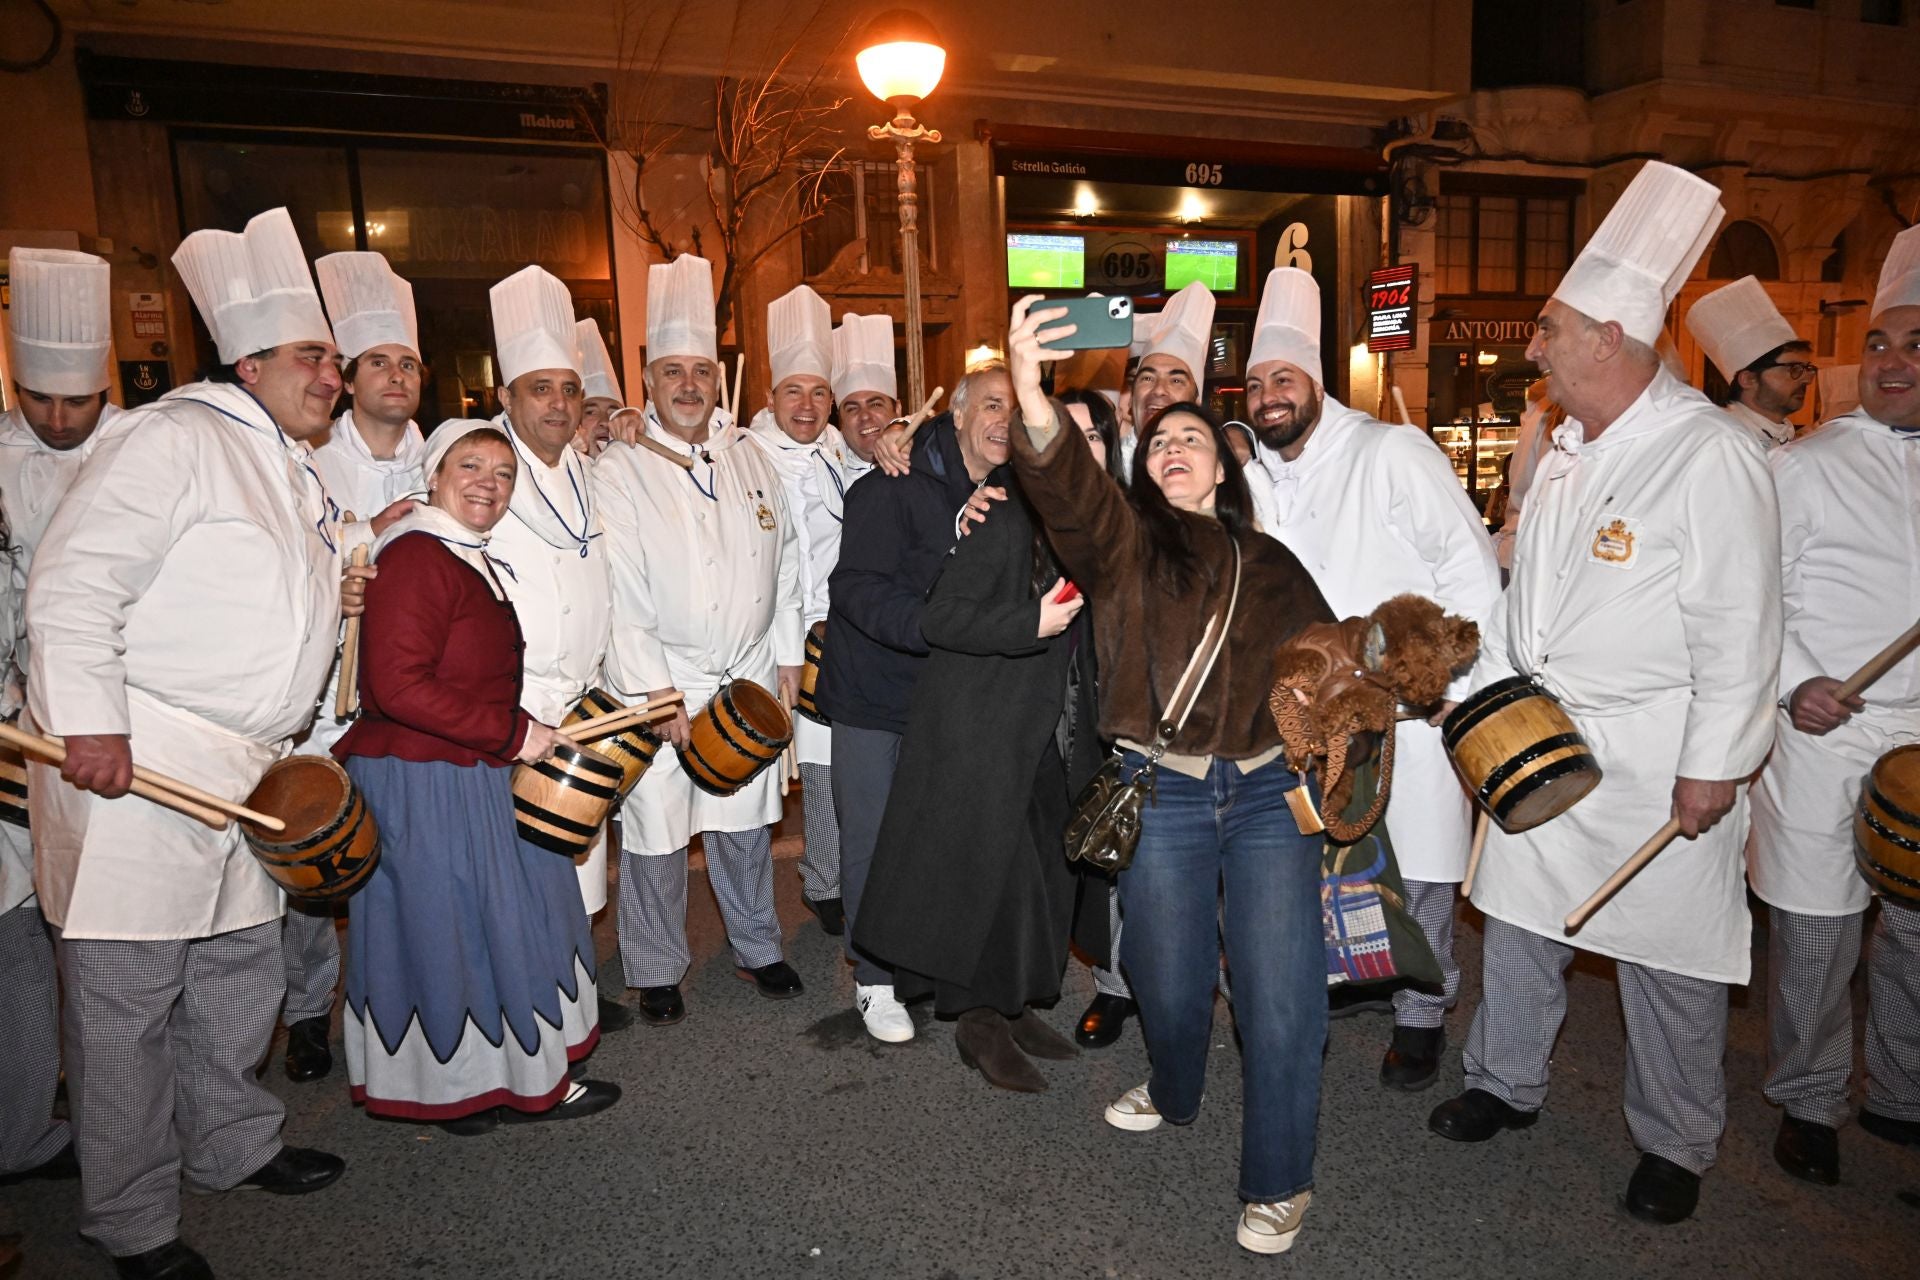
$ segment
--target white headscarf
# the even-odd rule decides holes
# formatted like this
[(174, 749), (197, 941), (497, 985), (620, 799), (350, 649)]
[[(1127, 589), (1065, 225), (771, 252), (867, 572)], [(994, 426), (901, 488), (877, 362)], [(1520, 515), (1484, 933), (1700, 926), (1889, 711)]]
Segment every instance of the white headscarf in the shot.
[[(512, 568), (486, 550), (492, 533), (472, 530), (451, 513), (422, 500), (407, 514), (394, 522), (376, 541), (372, 552), (375, 559), (397, 539), (412, 532), (423, 532), (441, 541), (449, 550), (487, 579), (497, 599), (506, 598), (496, 575), (502, 572), (514, 577)], [(480, 430), (502, 430), (490, 420), (455, 420), (442, 423), (426, 441), (422, 472), (429, 484), (448, 451), (460, 440)]]

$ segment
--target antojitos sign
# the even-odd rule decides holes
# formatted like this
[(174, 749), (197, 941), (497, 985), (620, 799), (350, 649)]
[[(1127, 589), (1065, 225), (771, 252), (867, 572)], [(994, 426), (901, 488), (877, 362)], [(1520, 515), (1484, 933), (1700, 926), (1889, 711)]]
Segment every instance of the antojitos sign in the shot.
[(1506, 302), (1450, 302), (1443, 299), (1437, 304), (1429, 323), (1429, 345), (1499, 345), (1526, 346), (1532, 339), (1537, 327), (1537, 314), (1542, 303), (1529, 299)]

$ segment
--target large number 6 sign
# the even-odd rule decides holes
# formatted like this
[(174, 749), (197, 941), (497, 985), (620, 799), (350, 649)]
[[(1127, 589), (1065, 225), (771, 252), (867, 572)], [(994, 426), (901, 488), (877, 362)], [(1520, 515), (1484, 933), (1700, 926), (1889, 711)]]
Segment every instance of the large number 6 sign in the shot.
[(1311, 273), (1313, 269), (1313, 260), (1311, 254), (1306, 248), (1310, 234), (1308, 226), (1300, 221), (1288, 224), (1282, 233), (1275, 252), (1275, 267), (1293, 267)]

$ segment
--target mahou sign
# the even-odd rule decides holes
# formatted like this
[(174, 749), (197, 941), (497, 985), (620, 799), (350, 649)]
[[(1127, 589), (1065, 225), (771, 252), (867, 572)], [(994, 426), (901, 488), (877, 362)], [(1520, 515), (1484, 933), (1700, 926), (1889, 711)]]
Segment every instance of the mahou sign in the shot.
[(1414, 307), (1417, 291), (1417, 266), (1412, 263), (1373, 270), (1369, 275), (1367, 304), (1368, 316), (1368, 351), (1375, 353), (1408, 350), (1415, 346)]

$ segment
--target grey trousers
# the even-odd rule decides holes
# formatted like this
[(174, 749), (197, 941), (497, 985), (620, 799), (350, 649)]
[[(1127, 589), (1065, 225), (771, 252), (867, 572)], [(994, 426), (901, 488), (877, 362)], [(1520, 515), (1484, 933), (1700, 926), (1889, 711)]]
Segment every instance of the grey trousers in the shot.
[(310, 911), (290, 901), (285, 915), (282, 948), (286, 982), (286, 993), (283, 1020), (289, 1026), (298, 1021), (331, 1015), (335, 993), (341, 973), (341, 953), (333, 913), (329, 911)]
[[(692, 962), (686, 934), (688, 854), (685, 848), (665, 856), (643, 856), (622, 850), (617, 926), (624, 979), (628, 986), (639, 988), (673, 985), (681, 981)], [(737, 833), (701, 833), (708, 873), (737, 965), (752, 970), (783, 959), (781, 930), (775, 912), (770, 827)]]
[[(1636, 1147), (1700, 1174), (1713, 1165), (1726, 1117), (1724, 1062), (1727, 1024), (1727, 986), (1625, 962), (1615, 963), (1627, 1036), (1627, 1075), (1623, 1110)], [(1523, 1111), (1539, 1111), (1546, 1098), (1550, 1055), (1566, 1012), (1565, 974), (1575, 948), (1488, 916), (1485, 929), (1483, 999), (1474, 1016), (1463, 1056), (1467, 1087), (1482, 1089)]]
[(1407, 908), (1420, 927), (1439, 964), (1443, 980), (1440, 993), (1401, 986), (1392, 996), (1396, 1025), (1412, 1028), (1436, 1028), (1444, 1025), (1445, 1014), (1456, 1003), (1460, 979), (1460, 969), (1454, 956), (1455, 900), (1456, 884), (1406, 880)]
[(832, 725), (832, 792), (840, 833), (840, 888), (846, 923), (842, 944), (858, 985), (892, 985), (892, 971), (854, 946), (854, 933), (866, 881), (871, 867), (903, 737), (890, 731), (859, 728), (838, 723)]
[(1123, 925), (1117, 880), (1109, 879), (1106, 891), (1108, 897), (1110, 932), (1109, 966), (1093, 966), (1092, 975), (1097, 993), (1128, 999), (1132, 999), (1130, 987), (1122, 975), (1120, 947)]
[(1766, 1097), (1796, 1119), (1838, 1127), (1849, 1118), (1848, 1087), (1853, 1065), (1852, 1012), (1849, 983), (1860, 957), (1862, 914), (1815, 916), (1769, 907), (1768, 970), (1769, 1071), (1763, 1088)]
[(1877, 1114), (1901, 1120), (1920, 1121), (1920, 911), (1882, 898), (1879, 919), (1874, 930), (1868, 967), (1869, 996), (1865, 1050), (1868, 1081), (1865, 1106)]
[(804, 848), (800, 864), (804, 897), (815, 902), (841, 897), (841, 862), (840, 833), (831, 786), (831, 766), (804, 762), (799, 765), (802, 788)]
[(68, 1123), (53, 1118), (53, 1105), (60, 1075), (59, 1001), (52, 941), (34, 898), (0, 914), (0, 1176), (37, 1168), (60, 1153), (71, 1141)]
[(280, 1150), (284, 1105), (255, 1079), (254, 1070), (268, 1052), (284, 990), (278, 919), (249, 928), (195, 940), (131, 941), (56, 938), (59, 967), (65, 988), (64, 1049), (76, 1150), (82, 1167), (80, 1232), (116, 1256), (156, 1248), (178, 1235), (181, 1175), (207, 1190), (229, 1190), (275, 1157)]

